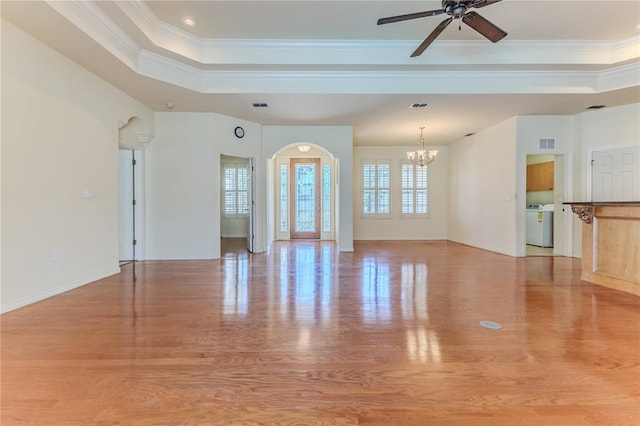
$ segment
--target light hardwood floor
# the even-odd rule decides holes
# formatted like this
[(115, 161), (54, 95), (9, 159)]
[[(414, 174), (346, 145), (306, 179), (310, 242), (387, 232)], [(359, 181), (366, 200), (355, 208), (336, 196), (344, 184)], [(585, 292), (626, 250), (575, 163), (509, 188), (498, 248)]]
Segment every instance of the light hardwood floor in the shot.
[[(640, 425), (640, 298), (580, 281), (580, 260), (561, 257), (514, 258), (449, 242), (356, 242), (354, 253), (338, 253), (335, 244), (322, 242), (276, 242), (266, 254), (249, 254), (240, 246), (232, 247), (220, 260), (148, 262), (125, 265), (122, 273), (1, 316), (2, 426), (25, 425), (547, 425)], [(479, 325), (483, 319), (501, 324), (499, 331)]]

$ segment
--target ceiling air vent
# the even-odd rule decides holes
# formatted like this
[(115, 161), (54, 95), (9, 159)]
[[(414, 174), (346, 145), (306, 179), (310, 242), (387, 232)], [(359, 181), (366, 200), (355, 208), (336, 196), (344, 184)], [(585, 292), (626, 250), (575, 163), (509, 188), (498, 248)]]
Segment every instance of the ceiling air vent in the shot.
[(605, 107), (605, 105), (593, 105), (586, 108), (589, 110), (595, 110), (600, 109)]
[(539, 149), (544, 150), (551, 150), (555, 149), (555, 138), (540, 138), (539, 141)]
[(429, 103), (415, 103), (411, 104), (410, 108), (426, 108), (428, 104)]
[(253, 107), (258, 108), (267, 108), (268, 106), (268, 104), (266, 103), (253, 103)]

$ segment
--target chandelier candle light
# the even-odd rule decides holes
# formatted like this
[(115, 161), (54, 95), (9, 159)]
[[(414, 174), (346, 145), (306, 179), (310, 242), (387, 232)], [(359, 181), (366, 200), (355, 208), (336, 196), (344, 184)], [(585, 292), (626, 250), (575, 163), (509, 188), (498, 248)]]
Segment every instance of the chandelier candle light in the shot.
[(407, 158), (414, 164), (418, 165), (422, 167), (431, 163), (432, 163), (438, 154), (439, 150), (425, 150), (424, 144), (423, 131), (425, 126), (419, 127), (420, 131), (420, 137), (417, 151), (411, 151), (407, 152)]

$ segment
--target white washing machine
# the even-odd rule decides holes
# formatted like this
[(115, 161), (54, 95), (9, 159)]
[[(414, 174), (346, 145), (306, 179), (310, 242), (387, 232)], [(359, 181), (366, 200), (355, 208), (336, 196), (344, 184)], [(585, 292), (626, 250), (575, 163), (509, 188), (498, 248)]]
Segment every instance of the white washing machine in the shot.
[(543, 205), (537, 204), (530, 204), (526, 210), (526, 244), (544, 247), (553, 247), (553, 204), (547, 204)]

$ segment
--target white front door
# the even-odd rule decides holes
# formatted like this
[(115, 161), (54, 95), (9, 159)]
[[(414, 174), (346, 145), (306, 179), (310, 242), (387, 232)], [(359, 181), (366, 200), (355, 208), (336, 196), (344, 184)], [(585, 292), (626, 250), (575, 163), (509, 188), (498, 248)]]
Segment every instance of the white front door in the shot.
[(320, 188), (319, 184), (320, 180), (320, 158), (292, 158), (290, 161), (292, 173), (290, 185), (291, 202), (291, 218), (290, 239), (320, 239)]

